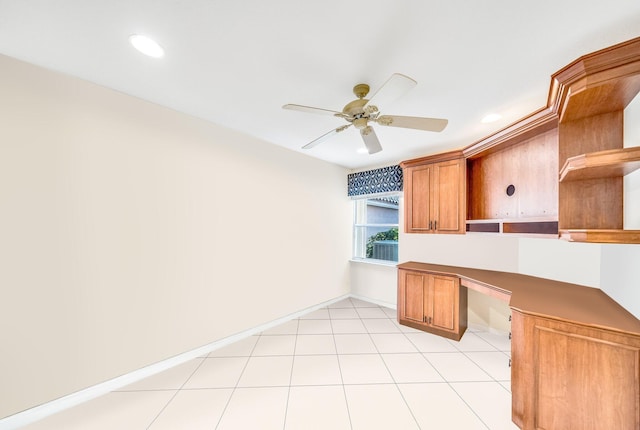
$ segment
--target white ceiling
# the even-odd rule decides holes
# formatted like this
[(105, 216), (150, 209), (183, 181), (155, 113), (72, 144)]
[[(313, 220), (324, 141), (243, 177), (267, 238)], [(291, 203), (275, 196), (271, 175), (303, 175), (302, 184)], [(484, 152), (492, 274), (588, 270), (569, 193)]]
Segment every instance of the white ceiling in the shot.
[[(249, 134), (268, 142), (354, 169), (391, 163), (444, 150), (464, 147), (545, 105), (551, 74), (582, 55), (640, 35), (640, 0), (544, 0), (530, 1), (496, 0), (474, 1), (396, 0), (392, 1), (302, 0), (0, 0), (0, 53), (78, 77)], [(449, 125), (442, 134), (373, 125), (385, 150), (372, 156), (355, 152), (364, 145), (353, 127), (312, 149), (302, 151), (301, 146), (344, 123), (342, 119), (281, 109), (282, 104), (293, 103), (338, 110), (354, 98), (351, 87), (361, 82), (370, 84), (373, 93), (395, 71), (419, 81), (415, 89), (382, 110), (387, 114), (449, 118)], [(128, 45), (128, 35), (135, 33), (150, 35), (165, 48), (166, 54), (161, 60), (143, 56)], [(480, 124), (481, 117), (490, 112), (500, 112), (504, 118), (495, 124)]]

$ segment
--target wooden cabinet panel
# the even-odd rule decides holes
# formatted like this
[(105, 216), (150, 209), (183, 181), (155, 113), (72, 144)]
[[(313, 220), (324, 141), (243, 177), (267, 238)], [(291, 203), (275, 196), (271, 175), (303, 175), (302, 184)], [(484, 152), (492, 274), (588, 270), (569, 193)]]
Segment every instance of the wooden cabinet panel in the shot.
[(407, 181), (407, 194), (412, 197), (406, 199), (407, 207), (406, 230), (414, 232), (429, 231), (431, 228), (430, 224), (431, 220), (431, 180), (433, 168), (430, 165), (421, 167), (410, 169), (405, 176)]
[(403, 317), (409, 320), (421, 323), (424, 321), (425, 309), (424, 305), (426, 288), (425, 275), (414, 273), (407, 273), (405, 279), (405, 290), (403, 296), (404, 297), (402, 309), (404, 310)]
[(455, 325), (456, 321), (456, 304), (458, 300), (459, 281), (457, 278), (442, 276), (434, 276), (430, 276), (430, 314), (432, 317), (431, 324), (436, 327), (446, 330), (454, 331), (456, 329)]
[(460, 157), (452, 160), (417, 165), (408, 167), (404, 164), (405, 192), (405, 233), (465, 233), (466, 203), (466, 161)]
[(639, 358), (639, 349), (622, 344), (575, 334), (543, 327), (537, 327), (536, 332), (538, 339), (536, 376), (537, 390), (537, 425), (541, 428), (576, 428), (592, 430), (602, 429), (604, 422), (609, 428), (622, 429), (637, 429), (639, 424), (635, 417), (637, 413)]
[(458, 233), (464, 230), (464, 217), (459, 216), (464, 213), (462, 206), (460, 196), (463, 195), (464, 180), (459, 179), (465, 177), (464, 170), (464, 164), (456, 160), (440, 163), (436, 167), (434, 174), (435, 178), (433, 186), (434, 211), (433, 215), (434, 223), (434, 230), (438, 232)]
[(640, 428), (640, 337), (577, 325), (572, 323), (513, 312), (512, 333), (512, 376), (513, 420), (523, 429), (577, 429), (594, 430), (604, 428), (626, 429), (630, 430)]
[[(559, 183), (559, 229), (623, 229), (623, 179), (621, 175), (617, 177), (607, 177)], [(560, 137), (559, 158), (563, 165), (567, 158), (595, 151), (621, 149), (623, 145), (623, 110), (560, 124), (559, 129)]]
[(466, 329), (467, 319), (467, 289), (460, 286), (459, 277), (436, 275), (414, 271), (408, 271), (400, 269), (398, 273), (398, 319), (401, 324), (447, 337), (458, 341)]
[[(558, 131), (554, 129), (517, 144), (468, 160), (468, 220), (504, 219), (515, 220), (535, 220), (542, 217), (557, 218), (558, 214)], [(509, 185), (514, 185), (514, 194), (508, 195), (506, 191)]]

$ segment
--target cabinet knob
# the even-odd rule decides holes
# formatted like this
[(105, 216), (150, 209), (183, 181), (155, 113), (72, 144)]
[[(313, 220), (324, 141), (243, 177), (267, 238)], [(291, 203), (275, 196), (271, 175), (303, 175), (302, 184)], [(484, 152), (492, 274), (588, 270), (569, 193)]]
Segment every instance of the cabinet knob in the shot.
[(430, 219), (429, 226), (429, 230), (432, 230), (432, 222)]
[(434, 223), (434, 228), (432, 229), (437, 230), (437, 220), (435, 220)]

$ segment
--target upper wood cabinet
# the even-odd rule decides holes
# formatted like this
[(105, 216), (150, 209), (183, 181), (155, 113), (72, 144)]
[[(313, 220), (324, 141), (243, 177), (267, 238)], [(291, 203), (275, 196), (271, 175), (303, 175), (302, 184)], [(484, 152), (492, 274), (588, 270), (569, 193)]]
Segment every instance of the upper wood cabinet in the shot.
[(466, 163), (459, 152), (454, 152), (401, 163), (404, 171), (405, 223), (405, 233), (464, 233), (465, 229), (466, 201)]
[(581, 57), (553, 75), (546, 107), (460, 150), (403, 162), (405, 182), (405, 232), (410, 233), (453, 233), (474, 232), (543, 234), (572, 241), (612, 243), (640, 243), (640, 230), (626, 230), (624, 224), (624, 176), (640, 167), (640, 149), (624, 148), (623, 133), (624, 109), (640, 92), (640, 37)]

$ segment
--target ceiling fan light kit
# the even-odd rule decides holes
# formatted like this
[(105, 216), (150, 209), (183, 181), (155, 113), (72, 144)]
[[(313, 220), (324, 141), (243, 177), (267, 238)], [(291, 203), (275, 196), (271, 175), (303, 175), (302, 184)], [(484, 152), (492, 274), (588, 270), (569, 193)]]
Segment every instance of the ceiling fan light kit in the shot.
[(448, 120), (444, 119), (387, 115), (380, 116), (379, 105), (390, 102), (401, 96), (416, 85), (416, 81), (402, 74), (394, 73), (378, 90), (371, 99), (365, 99), (370, 90), (369, 85), (361, 83), (354, 86), (353, 91), (357, 99), (350, 102), (340, 111), (326, 109), (294, 104), (287, 104), (282, 107), (285, 109), (327, 115), (331, 115), (344, 119), (349, 123), (328, 132), (302, 147), (304, 149), (310, 149), (327, 139), (353, 125), (360, 133), (369, 154), (373, 154), (383, 150), (374, 129), (368, 123), (374, 122), (382, 126), (389, 126), (436, 132), (441, 132), (446, 127)]

